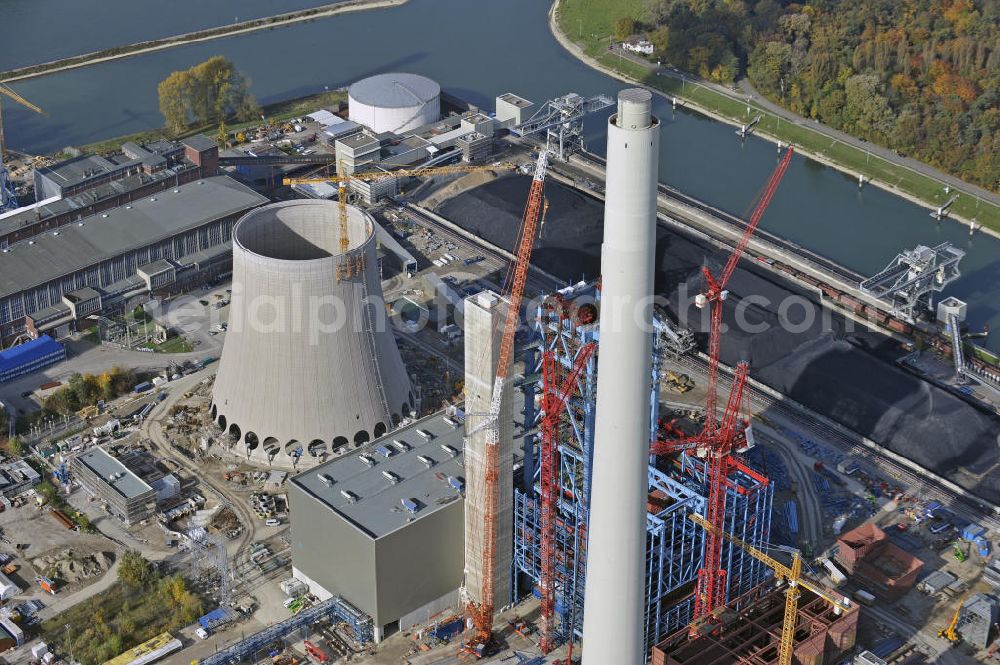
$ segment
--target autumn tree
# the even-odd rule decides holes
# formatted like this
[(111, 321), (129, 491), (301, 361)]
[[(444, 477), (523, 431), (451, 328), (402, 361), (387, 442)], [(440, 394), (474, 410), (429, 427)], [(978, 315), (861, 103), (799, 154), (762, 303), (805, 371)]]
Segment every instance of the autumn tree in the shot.
[(169, 131), (176, 134), (182, 132), (193, 122), (200, 125), (217, 123), (229, 118), (244, 121), (254, 119), (258, 115), (260, 108), (250, 91), (250, 81), (244, 74), (236, 70), (232, 62), (221, 56), (215, 56), (189, 69), (171, 73), (159, 86), (160, 109)]
[(621, 17), (614, 23), (614, 33), (617, 40), (623, 41), (636, 32), (636, 21), (630, 17)]
[(140, 588), (144, 586), (153, 579), (153, 570), (150, 562), (143, 557), (138, 551), (132, 550), (128, 550), (123, 554), (119, 563), (118, 572), (118, 579), (125, 584), (134, 588)]

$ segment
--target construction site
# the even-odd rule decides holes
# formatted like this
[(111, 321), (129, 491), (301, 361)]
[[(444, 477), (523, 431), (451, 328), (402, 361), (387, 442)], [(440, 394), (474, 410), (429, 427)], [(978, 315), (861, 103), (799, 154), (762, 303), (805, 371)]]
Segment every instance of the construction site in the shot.
[[(485, 662), (689, 665), (968, 662), (993, 655), (1000, 583), (989, 536), (996, 528), (998, 419), (990, 390), (997, 370), (964, 350), (962, 301), (934, 299), (957, 277), (963, 252), (949, 244), (905, 250), (875, 277), (853, 276), (831, 264), (809, 269), (768, 247), (777, 240), (757, 231), (797, 151), (785, 145), (744, 217), (730, 219), (659, 184), (660, 126), (649, 91), (633, 87), (611, 96), (567, 94), (538, 104), (510, 92), (499, 95), (491, 112), (463, 103), (423, 76), (384, 73), (350, 85), (347, 109), (322, 110), (279, 129), (265, 123), (252, 145), (221, 149), (203, 136), (184, 144), (200, 162), (188, 185), (257, 192), (233, 203), (212, 241), (210, 287), (172, 279), (188, 249), (144, 251), (149, 263), (136, 267), (159, 332), (185, 325), (187, 341), (220, 350), (187, 370), (163, 372), (149, 393), (85, 417), (94, 436), (37, 439), (67, 496), (195, 581), (207, 611), (196, 623), (129, 648), (116, 664), (347, 662), (438, 664), (476, 660)], [(583, 120), (606, 122), (607, 158), (585, 151)], [(104, 284), (94, 284), (97, 310), (73, 318), (70, 335), (99, 320)], [(116, 558), (99, 551), (74, 583), (102, 575)], [(810, 323), (790, 323), (781, 304), (793, 298)], [(920, 362), (945, 366), (940, 381), (913, 371)], [(59, 568), (56, 551), (35, 565)]]

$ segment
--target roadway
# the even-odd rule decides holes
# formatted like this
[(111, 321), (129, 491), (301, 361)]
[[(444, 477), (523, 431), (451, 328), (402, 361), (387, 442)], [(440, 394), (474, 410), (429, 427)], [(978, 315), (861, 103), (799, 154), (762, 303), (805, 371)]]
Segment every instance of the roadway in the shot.
[(749, 98), (752, 103), (787, 122), (862, 151), (868, 152), (890, 163), (932, 179), (975, 198), (978, 198), (1000, 207), (1000, 195), (941, 171), (915, 159), (902, 156), (893, 150), (850, 135), (814, 120), (807, 119), (772, 102), (758, 92), (745, 77), (737, 82), (740, 92), (735, 91), (731, 88), (704, 80), (698, 77), (671, 67), (655, 64), (642, 57), (616, 49), (614, 53), (654, 72), (657, 76), (671, 78), (689, 84), (699, 86), (743, 103)]

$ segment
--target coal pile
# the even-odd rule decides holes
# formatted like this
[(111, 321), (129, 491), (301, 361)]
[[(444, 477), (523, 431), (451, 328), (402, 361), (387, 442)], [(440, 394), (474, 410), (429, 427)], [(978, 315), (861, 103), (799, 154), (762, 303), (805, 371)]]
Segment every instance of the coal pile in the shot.
[[(999, 418), (980, 411), (954, 395), (902, 371), (890, 361), (900, 353), (886, 336), (868, 331), (820, 306), (815, 295), (749, 261), (743, 261), (728, 285), (730, 294), (724, 307), (723, 363), (749, 360), (753, 376), (798, 401), (989, 500), (1000, 502), (1000, 474), (989, 472), (1000, 460), (998, 449)], [(545, 187), (550, 207), (532, 259), (534, 264), (567, 282), (595, 278), (599, 273), (603, 218), (602, 202), (551, 180)], [(729, 254), (699, 239), (660, 226), (657, 235), (657, 265), (656, 290), (673, 318), (696, 332), (704, 349), (709, 325), (707, 310), (698, 310), (691, 300), (704, 287), (700, 269), (705, 264), (717, 275)], [(445, 203), (437, 211), (460, 226), (509, 251), (514, 246), (531, 178), (511, 175), (469, 191)], [(961, 470), (983, 478), (975, 482)]]

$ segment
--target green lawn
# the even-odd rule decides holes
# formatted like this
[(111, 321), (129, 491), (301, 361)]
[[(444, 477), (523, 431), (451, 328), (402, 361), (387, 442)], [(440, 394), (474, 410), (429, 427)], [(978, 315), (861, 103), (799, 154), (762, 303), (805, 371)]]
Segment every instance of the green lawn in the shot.
[[(689, 101), (711, 112), (738, 122), (747, 122), (746, 102), (699, 85), (687, 84), (671, 77), (656, 77), (648, 68), (608, 52), (607, 47), (614, 22), (622, 16), (641, 17), (642, 0), (561, 0), (557, 20), (563, 32), (580, 45), (588, 55), (596, 58), (601, 64), (645, 85)], [(782, 141), (792, 143), (804, 151), (820, 155), (843, 168), (880, 184), (890, 186), (925, 202), (929, 207), (943, 204), (950, 197), (944, 193), (942, 183), (830, 138), (808, 128), (791, 124), (757, 108), (752, 115), (763, 115), (758, 130)], [(1000, 207), (963, 195), (952, 205), (952, 212), (966, 219), (972, 219), (995, 231), (1000, 231)]]
[(185, 353), (190, 352), (194, 349), (187, 340), (181, 336), (176, 336), (168, 339), (164, 342), (160, 344), (147, 344), (145, 348), (152, 348), (155, 352), (162, 353)]
[[(280, 122), (304, 115), (323, 107), (336, 109), (340, 102), (346, 101), (346, 92), (338, 91), (331, 91), (278, 102), (264, 106), (263, 111), (270, 122)], [(164, 127), (112, 138), (81, 146), (78, 149), (85, 153), (101, 154), (119, 151), (122, 144), (129, 141), (141, 143), (163, 138), (175, 138), (169, 136)], [(218, 134), (218, 125), (191, 126), (183, 135), (185, 136), (201, 133), (213, 138)], [(260, 120), (226, 125), (230, 133), (259, 125)]]

